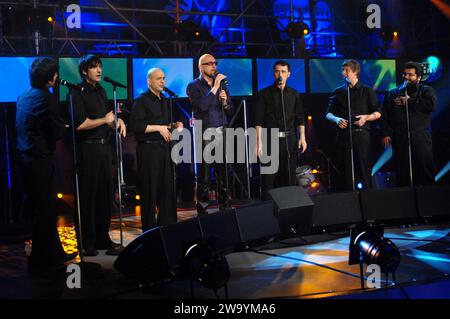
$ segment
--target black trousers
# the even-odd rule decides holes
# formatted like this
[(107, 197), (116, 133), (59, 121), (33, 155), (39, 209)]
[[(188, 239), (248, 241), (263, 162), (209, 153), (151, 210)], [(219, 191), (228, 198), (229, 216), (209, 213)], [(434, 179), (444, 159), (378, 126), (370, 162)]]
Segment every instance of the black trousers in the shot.
[(28, 156), (24, 154), (19, 154), (19, 162), (25, 187), (25, 192), (32, 211), (32, 251), (29, 260), (30, 264), (37, 267), (55, 264), (59, 262), (65, 253), (61, 244), (57, 230), (56, 217), (55, 186), (54, 180), (55, 174), (55, 169), (53, 156), (37, 158)]
[(112, 165), (110, 144), (100, 144), (80, 143), (77, 150), (78, 152), (79, 181), (80, 193), (80, 206), (82, 233), (82, 237), (84, 249), (99, 248), (107, 246), (111, 240), (109, 234), (111, 216), (113, 200)]
[[(435, 170), (433, 160), (432, 140), (430, 132), (426, 130), (420, 131), (411, 131), (411, 152), (412, 162), (413, 180), (415, 185), (429, 185), (434, 183), (434, 176)], [(397, 186), (410, 186), (409, 162), (408, 139), (406, 131), (396, 131), (392, 137), (394, 167), (397, 174)]]
[[(273, 174), (261, 174), (262, 182), (262, 195), (264, 201), (270, 199), (268, 191), (275, 188), (295, 185), (295, 176), (297, 156), (297, 140), (295, 134), (292, 134), (286, 137), (278, 139), (279, 143), (279, 167), (277, 172)], [(267, 151), (270, 155), (272, 150), (270, 139), (267, 139)], [(290, 167), (290, 175), (289, 173), (288, 164)], [(267, 165), (271, 165), (270, 164), (262, 164), (262, 166)], [(287, 141), (287, 147), (285, 146)]]
[[(369, 189), (372, 187), (371, 176), (371, 170), (372, 166), (371, 153), (370, 132), (368, 130), (360, 129), (355, 131), (354, 129), (352, 138), (353, 140), (355, 183), (362, 182), (364, 189)], [(351, 191), (353, 188), (351, 170), (351, 161), (350, 140), (348, 130), (339, 130), (336, 139), (336, 166), (339, 171), (335, 176), (335, 188), (339, 191)]]
[(170, 155), (170, 148), (169, 144), (153, 143), (139, 143), (137, 149), (138, 181), (138, 186), (141, 199), (141, 211), (142, 229), (145, 231), (158, 225), (165, 225), (177, 223), (176, 202), (173, 179), (172, 161)]
[[(197, 197), (197, 201), (202, 202), (206, 206), (209, 200), (209, 190), (211, 190), (211, 169), (214, 169), (215, 178), (217, 186), (219, 204), (225, 204), (228, 199), (228, 191), (226, 185), (226, 173), (225, 156), (223, 159), (223, 163), (207, 163), (203, 162), (198, 164), (198, 174)], [(203, 140), (202, 145), (203, 145), (202, 150), (213, 140)], [(224, 153), (226, 150), (224, 146)], [(222, 141), (223, 144), (223, 138)]]

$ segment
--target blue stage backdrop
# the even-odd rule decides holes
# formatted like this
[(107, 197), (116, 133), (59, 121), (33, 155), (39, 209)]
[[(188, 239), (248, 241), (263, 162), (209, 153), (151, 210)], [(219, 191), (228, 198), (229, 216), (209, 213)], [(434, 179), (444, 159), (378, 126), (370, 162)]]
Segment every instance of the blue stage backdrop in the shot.
[[(106, 76), (122, 84), (127, 85), (127, 58), (101, 58), (102, 62), (102, 78)], [(81, 80), (78, 69), (79, 58), (59, 58), (59, 68), (60, 66), (59, 77), (73, 83), (79, 83)], [(108, 99), (113, 100), (113, 94), (112, 85), (102, 80), (100, 83), (106, 91)], [(126, 100), (128, 97), (128, 90), (123, 88), (117, 88), (117, 100)], [(66, 101), (68, 90), (65, 86), (60, 86), (60, 101)]]
[(193, 79), (193, 58), (133, 58), (133, 97), (136, 98), (142, 93), (148, 90), (147, 81), (147, 72), (152, 68), (157, 67), (162, 69), (165, 74), (166, 80), (166, 86), (181, 98), (182, 97), (187, 97), (186, 92), (186, 87)]
[(218, 63), (217, 68), (221, 74), (222, 73), (226, 75), (228, 80), (228, 87), (230, 91), (231, 96), (252, 96), (253, 92), (252, 85), (252, 59), (233, 59), (217, 59)]
[(30, 88), (29, 73), (29, 69), (31, 64), (35, 58), (33, 57), (0, 57), (0, 68), (3, 76), (0, 77), (0, 102), (16, 102), (19, 95), (25, 91)]
[[(289, 63), (291, 70), (291, 75), (287, 82), (289, 87), (290, 86), (294, 88), (301, 93), (306, 93), (305, 80), (305, 63), (303, 59), (283, 59)], [(258, 79), (257, 83), (258, 87), (258, 91), (274, 83), (273, 66), (275, 62), (282, 59), (266, 59), (261, 58), (256, 60), (257, 64), (257, 75)]]
[[(344, 83), (342, 75), (342, 64), (346, 59), (312, 59), (310, 62), (310, 73), (311, 93), (331, 93), (336, 87), (340, 86)], [(396, 87), (396, 61), (392, 59), (393, 60), (357, 60), (361, 65), (361, 70), (360, 81), (378, 91), (388, 91)]]

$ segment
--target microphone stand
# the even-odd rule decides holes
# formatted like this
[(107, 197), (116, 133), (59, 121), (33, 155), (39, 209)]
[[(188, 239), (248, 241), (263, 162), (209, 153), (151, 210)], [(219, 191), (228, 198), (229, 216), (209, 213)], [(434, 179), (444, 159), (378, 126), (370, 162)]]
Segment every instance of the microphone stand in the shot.
[(351, 108), (350, 87), (350, 83), (346, 81), (347, 83), (347, 90), (348, 110), (348, 120), (349, 126), (348, 124), (349, 132), (350, 153), (351, 161), (351, 167), (352, 187), (352, 191), (355, 191), (355, 178), (354, 157), (353, 137), (352, 130), (352, 121)]
[[(173, 187), (176, 203), (178, 199), (177, 195), (176, 179), (176, 164), (171, 160), (172, 171), (173, 177)], [(169, 103), (170, 121), (170, 125), (172, 125), (174, 123), (173, 118), (173, 98), (178, 96), (166, 91), (168, 93), (169, 97)], [(174, 144), (174, 141), (171, 141), (170, 144), (170, 150), (171, 150)]]
[[(285, 138), (285, 144), (287, 155), (288, 178), (288, 185), (291, 186), (292, 180), (290, 162), (291, 156), (288, 144), (288, 135), (285, 135), (284, 140)], [(280, 86), (281, 100), (283, 115), (284, 128), (285, 134), (288, 134), (287, 131), (286, 117), (285, 106), (283, 88), (281, 87)]]
[(117, 84), (109, 82), (113, 85), (114, 116), (114, 120), (116, 148), (117, 168), (117, 181), (118, 195), (119, 217), (119, 223), (120, 243), (120, 247), (115, 249), (110, 249), (105, 253), (108, 255), (118, 255), (124, 249), (123, 242), (123, 238), (122, 215), (122, 185), (124, 185), (123, 173), (122, 152), (122, 143), (118, 129), (118, 115), (117, 92), (116, 94)]
[(81, 214), (79, 185), (78, 164), (77, 158), (76, 143), (75, 122), (73, 101), (72, 88), (68, 87), (69, 93), (69, 101), (72, 133), (73, 151), (73, 164), (74, 170), (75, 186), (76, 202), (78, 223), (74, 225), (78, 224), (78, 231), (77, 246), (81, 262), (77, 264), (81, 267), (86, 270), (95, 270), (101, 268), (100, 264), (90, 262), (86, 262), (84, 259), (82, 227)]
[[(228, 177), (229, 179), (228, 172), (228, 165), (226, 147), (226, 131), (227, 125), (225, 124), (226, 119), (225, 110), (224, 108), (227, 103), (227, 101), (224, 102), (226, 103), (222, 102), (223, 132), (223, 139), (225, 166), (225, 177), (226, 181), (225, 185), (226, 189), (226, 200), (225, 198), (226, 204), (228, 201), (229, 184)], [(221, 82), (220, 85), (220, 91), (224, 90), (225, 83)]]
[[(413, 179), (412, 164), (412, 160), (411, 141), (410, 120), (409, 119), (409, 107), (408, 100), (406, 97), (405, 101), (406, 119), (407, 128), (408, 146), (408, 152), (409, 170), (410, 186), (412, 189), (413, 185)], [(405, 88), (405, 98), (407, 95), (407, 85)]]

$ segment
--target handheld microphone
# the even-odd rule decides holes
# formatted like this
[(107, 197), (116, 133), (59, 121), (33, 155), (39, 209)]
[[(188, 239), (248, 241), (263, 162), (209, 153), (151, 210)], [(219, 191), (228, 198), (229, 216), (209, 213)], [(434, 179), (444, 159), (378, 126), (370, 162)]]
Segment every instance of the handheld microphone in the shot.
[(168, 88), (167, 87), (163, 87), (163, 91), (167, 92), (171, 97), (178, 97), (178, 95), (176, 94)]
[[(221, 84), (228, 85), (228, 81), (227, 78), (224, 78), (221, 82)], [(214, 77), (218, 77), (216, 76), (221, 73), (219, 71), (218, 72), (217, 70), (214, 75)]]
[(120, 83), (116, 81), (111, 79), (111, 78), (105, 76), (103, 79), (105, 82), (111, 83), (114, 86), (123, 88), (127, 88), (127, 86)]
[(63, 79), (58, 79), (57, 82), (58, 84), (63, 85), (69, 88), (69, 89), (73, 89), (82, 92), (84, 91), (84, 87), (80, 86), (81, 85), (74, 84)]

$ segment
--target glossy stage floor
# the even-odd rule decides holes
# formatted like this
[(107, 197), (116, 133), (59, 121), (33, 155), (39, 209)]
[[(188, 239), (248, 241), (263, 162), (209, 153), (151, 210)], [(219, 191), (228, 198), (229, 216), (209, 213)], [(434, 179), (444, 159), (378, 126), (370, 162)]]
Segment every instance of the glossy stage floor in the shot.
[[(352, 298), (407, 299), (450, 298), (450, 224), (413, 225), (385, 229), (385, 237), (392, 239), (399, 249), (401, 256), (401, 263), (396, 272), (397, 286), (390, 282), (385, 287), (384, 276), (381, 276), (381, 288), (362, 290), (359, 275), (359, 265), (348, 265), (349, 231), (337, 233), (325, 233), (273, 242), (256, 247), (252, 247), (252, 251), (234, 252), (226, 255), (231, 274), (228, 284), (228, 298), (240, 299), (293, 298)], [(186, 280), (176, 280), (155, 285), (138, 285), (121, 274), (113, 266), (116, 256), (106, 256), (104, 250), (96, 257), (85, 257), (86, 261), (98, 263), (102, 267), (98, 270), (82, 272), (81, 289), (69, 289), (66, 284), (67, 274), (57, 274), (41, 276), (32, 276), (27, 273), (26, 266), (27, 242), (29, 235), (26, 230), (16, 226), (2, 231), (0, 250), (1, 255), (0, 270), (0, 298), (51, 298), (74, 299), (92, 298), (167, 299), (191, 298), (190, 282)], [(139, 211), (123, 218), (123, 241), (125, 246), (141, 234)], [(76, 251), (76, 243), (73, 226), (61, 220), (59, 230), (66, 252)], [(215, 293), (195, 282), (194, 287), (194, 298), (216, 298)], [(111, 236), (117, 243), (120, 237), (118, 218), (112, 220)], [(185, 209), (178, 212), (178, 220), (187, 220), (197, 215), (193, 210)], [(224, 288), (218, 291), (218, 296), (224, 298)]]

